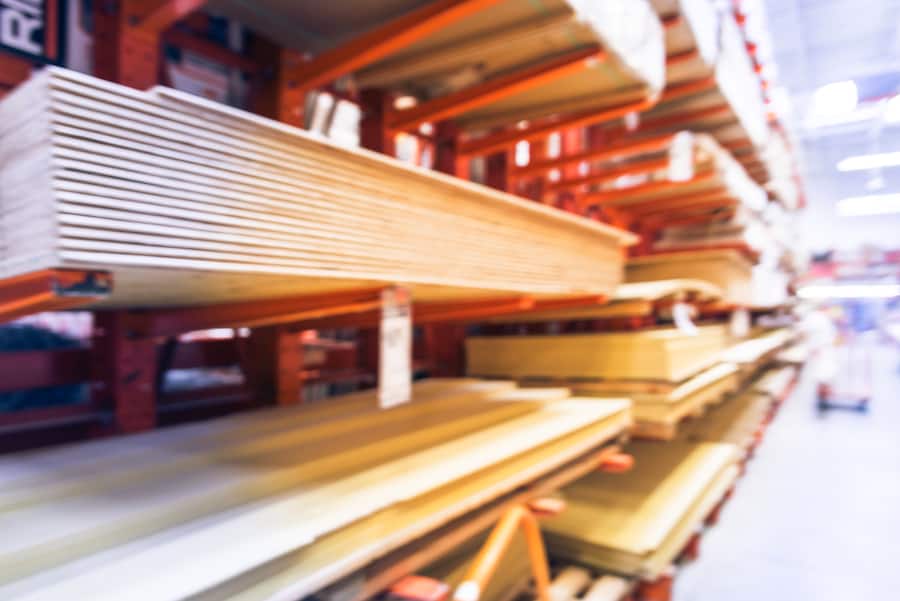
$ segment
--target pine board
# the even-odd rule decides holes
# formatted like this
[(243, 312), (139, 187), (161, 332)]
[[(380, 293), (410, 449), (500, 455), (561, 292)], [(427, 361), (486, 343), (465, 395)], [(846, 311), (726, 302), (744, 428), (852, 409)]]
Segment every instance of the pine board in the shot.
[[(362, 287), (377, 282), (406, 282), (422, 297), (506, 291), (541, 294), (608, 293), (620, 280), (621, 246), (634, 239), (629, 234), (473, 184), (408, 166), (375, 153), (338, 147), (292, 127), (167, 89), (140, 92), (53, 67), (36, 76), (0, 103), (0, 156), (3, 160), (0, 212), (4, 228), (3, 274), (11, 275), (45, 267), (101, 268), (111, 270), (117, 283), (110, 304), (185, 304)], [(23, 127), (26, 106), (36, 114)]]
[(624, 284), (618, 286), (608, 304), (568, 309), (532, 312), (495, 318), (487, 323), (535, 323), (551, 321), (563, 321), (586, 320), (649, 316), (653, 314), (656, 302), (672, 300), (681, 300), (688, 297), (693, 298), (700, 302), (720, 299), (722, 295), (721, 290), (710, 283), (700, 280), (683, 279)]
[(731, 250), (703, 250), (701, 251), (682, 251), (658, 253), (642, 257), (629, 259), (626, 268), (626, 281), (630, 283), (663, 279), (694, 278), (709, 282), (723, 289), (725, 301), (749, 307), (752, 303), (752, 265), (741, 253)]
[(554, 555), (597, 568), (624, 574), (653, 578), (672, 562), (694, 530), (732, 484), (737, 474), (736, 462), (740, 454), (733, 445), (711, 443), (691, 444), (675, 442), (665, 443), (646, 442), (629, 445), (629, 453), (635, 456), (636, 464), (632, 471), (623, 475), (598, 474), (589, 476), (566, 488), (562, 493), (568, 501), (568, 510), (559, 516), (546, 520), (544, 526), (550, 551)]
[(652, 380), (678, 382), (688, 378), (716, 362), (725, 344), (725, 329), (720, 326), (705, 326), (697, 336), (686, 335), (674, 328), (667, 328), (626, 333), (513, 336), (478, 336), (466, 338), (467, 371), (470, 375), (519, 379), (534, 378), (581, 380), (603, 379), (622, 380)]

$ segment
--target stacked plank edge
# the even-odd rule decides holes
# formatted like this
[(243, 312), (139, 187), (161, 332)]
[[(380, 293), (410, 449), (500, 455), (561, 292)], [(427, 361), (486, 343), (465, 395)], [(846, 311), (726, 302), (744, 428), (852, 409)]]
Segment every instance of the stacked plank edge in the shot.
[(373, 560), (596, 449), (629, 427), (628, 402), (570, 398), (565, 390), (525, 391), (519, 401), (513, 383), (440, 380), (416, 385), (413, 404), (380, 412), (373, 392), (294, 409), (274, 410), (128, 437), (20, 456), (0, 462), (0, 520), (7, 535), (0, 544), (0, 598), (35, 600), (121, 598), (123, 589), (134, 600), (301, 598), (361, 568)]
[(388, 282), (408, 283), (421, 298), (504, 292), (544, 294), (609, 294), (621, 280), (622, 249), (633, 237), (613, 228), (450, 177), (414, 168), (371, 152), (341, 148), (295, 128), (164, 88), (141, 92), (57, 68), (47, 68), (0, 103), (0, 214), (2, 218), (2, 277), (45, 268), (92, 268), (112, 271), (117, 285), (109, 304), (152, 305), (200, 303), (336, 290)]

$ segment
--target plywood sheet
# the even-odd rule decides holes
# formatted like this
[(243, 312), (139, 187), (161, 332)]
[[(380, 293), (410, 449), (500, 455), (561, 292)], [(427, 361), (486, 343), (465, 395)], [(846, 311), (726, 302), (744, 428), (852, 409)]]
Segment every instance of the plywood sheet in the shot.
[[(11, 462), (1, 465), (6, 494), (0, 513), (5, 532), (16, 532), (0, 547), (0, 597), (33, 599), (115, 598), (128, 585), (133, 599), (268, 598), (253, 595), (300, 586), (301, 598), (413, 538), (488, 502), (595, 448), (628, 426), (627, 401), (560, 400), (556, 392), (543, 401), (493, 401), (489, 391), (479, 399), (438, 384), (431, 399), (384, 412), (339, 416), (326, 410), (326, 421), (301, 420), (284, 430), (264, 436), (239, 434), (240, 418), (221, 420), (230, 440), (223, 446), (190, 435), (154, 445), (154, 432), (138, 438), (144, 452), (132, 452), (131, 474), (123, 468), (84, 473), (86, 458), (104, 454), (86, 450), (80, 463), (56, 466), (51, 455), (33, 454), (20, 464)], [(54, 478), (69, 482), (67, 487), (52, 489)], [(191, 557), (192, 561), (172, 564), (171, 557)], [(216, 431), (220, 421), (202, 425)], [(343, 402), (360, 403), (360, 397)]]
[(714, 364), (725, 344), (725, 332), (723, 326), (702, 327), (696, 336), (687, 335), (674, 328), (667, 328), (626, 333), (517, 336), (478, 336), (466, 338), (467, 371), (471, 375), (520, 379), (527, 378), (547, 378), (637, 380), (681, 381)]
[(652, 578), (672, 562), (691, 533), (723, 495), (736, 476), (739, 453), (734, 445), (710, 443), (664, 443), (645, 442), (631, 444), (627, 450), (636, 458), (635, 469), (624, 475), (597, 474), (586, 477), (561, 492), (568, 501), (568, 510), (559, 516), (546, 520), (544, 526), (549, 547), (554, 555), (610, 571)]
[(752, 303), (752, 264), (741, 253), (731, 250), (712, 250), (684, 251), (661, 253), (630, 259), (626, 267), (626, 281), (631, 282), (651, 281), (660, 279), (690, 277), (707, 281), (725, 290), (725, 300), (732, 303), (748, 306)]

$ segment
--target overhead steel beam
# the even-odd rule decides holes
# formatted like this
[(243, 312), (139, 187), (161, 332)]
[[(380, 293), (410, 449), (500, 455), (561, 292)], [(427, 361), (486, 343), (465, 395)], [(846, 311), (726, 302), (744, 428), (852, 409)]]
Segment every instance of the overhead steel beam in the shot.
[(390, 127), (395, 130), (412, 130), (424, 123), (442, 121), (539, 86), (548, 84), (555, 80), (583, 71), (593, 62), (605, 61), (606, 53), (597, 46), (591, 46), (565, 55), (458, 91), (424, 103), (409, 109), (396, 112), (389, 121)]
[(605, 170), (580, 177), (566, 180), (562, 180), (548, 184), (547, 191), (554, 192), (568, 190), (582, 186), (606, 183), (627, 175), (651, 172), (668, 168), (670, 162), (668, 157), (661, 159), (655, 159), (635, 162), (612, 169)]
[(7, 278), (0, 280), (0, 323), (36, 313), (47, 311), (58, 311), (92, 303), (107, 297), (112, 290), (112, 279), (109, 273), (94, 271), (58, 270), (44, 270)]
[(713, 180), (717, 174), (709, 173), (695, 176), (690, 180), (682, 182), (673, 182), (669, 181), (653, 182), (625, 189), (590, 193), (583, 195), (578, 201), (580, 207), (587, 207), (591, 206), (609, 204), (621, 199), (623, 194), (627, 194), (645, 193), (669, 189), (684, 187), (695, 184)]
[(377, 61), (384, 57), (450, 25), (496, 4), (502, 0), (438, 0), (363, 34), (347, 43), (323, 53), (296, 69), (290, 77), (295, 88), (301, 91), (308, 91), (329, 83), (340, 77)]

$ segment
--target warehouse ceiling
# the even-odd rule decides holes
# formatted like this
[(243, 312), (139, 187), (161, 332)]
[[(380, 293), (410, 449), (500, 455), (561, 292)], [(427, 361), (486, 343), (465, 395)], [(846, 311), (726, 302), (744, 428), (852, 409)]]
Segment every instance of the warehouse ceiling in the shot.
[[(788, 122), (792, 125), (800, 145), (809, 206), (803, 225), (807, 241), (813, 250), (850, 249), (867, 243), (889, 248), (900, 248), (900, 213), (863, 217), (839, 217), (836, 204), (843, 198), (877, 194), (900, 193), (900, 167), (840, 173), (836, 164), (847, 157), (900, 151), (900, 101), (889, 104), (890, 99), (900, 94), (900, 0), (766, 0), (766, 9), (772, 37), (773, 56), (777, 69), (777, 82), (784, 90), (773, 93), (789, 100)], [(817, 94), (824, 85), (854, 81), (858, 100), (857, 106), (833, 107), (826, 117), (821, 114), (822, 97), (841, 104), (841, 87)]]

